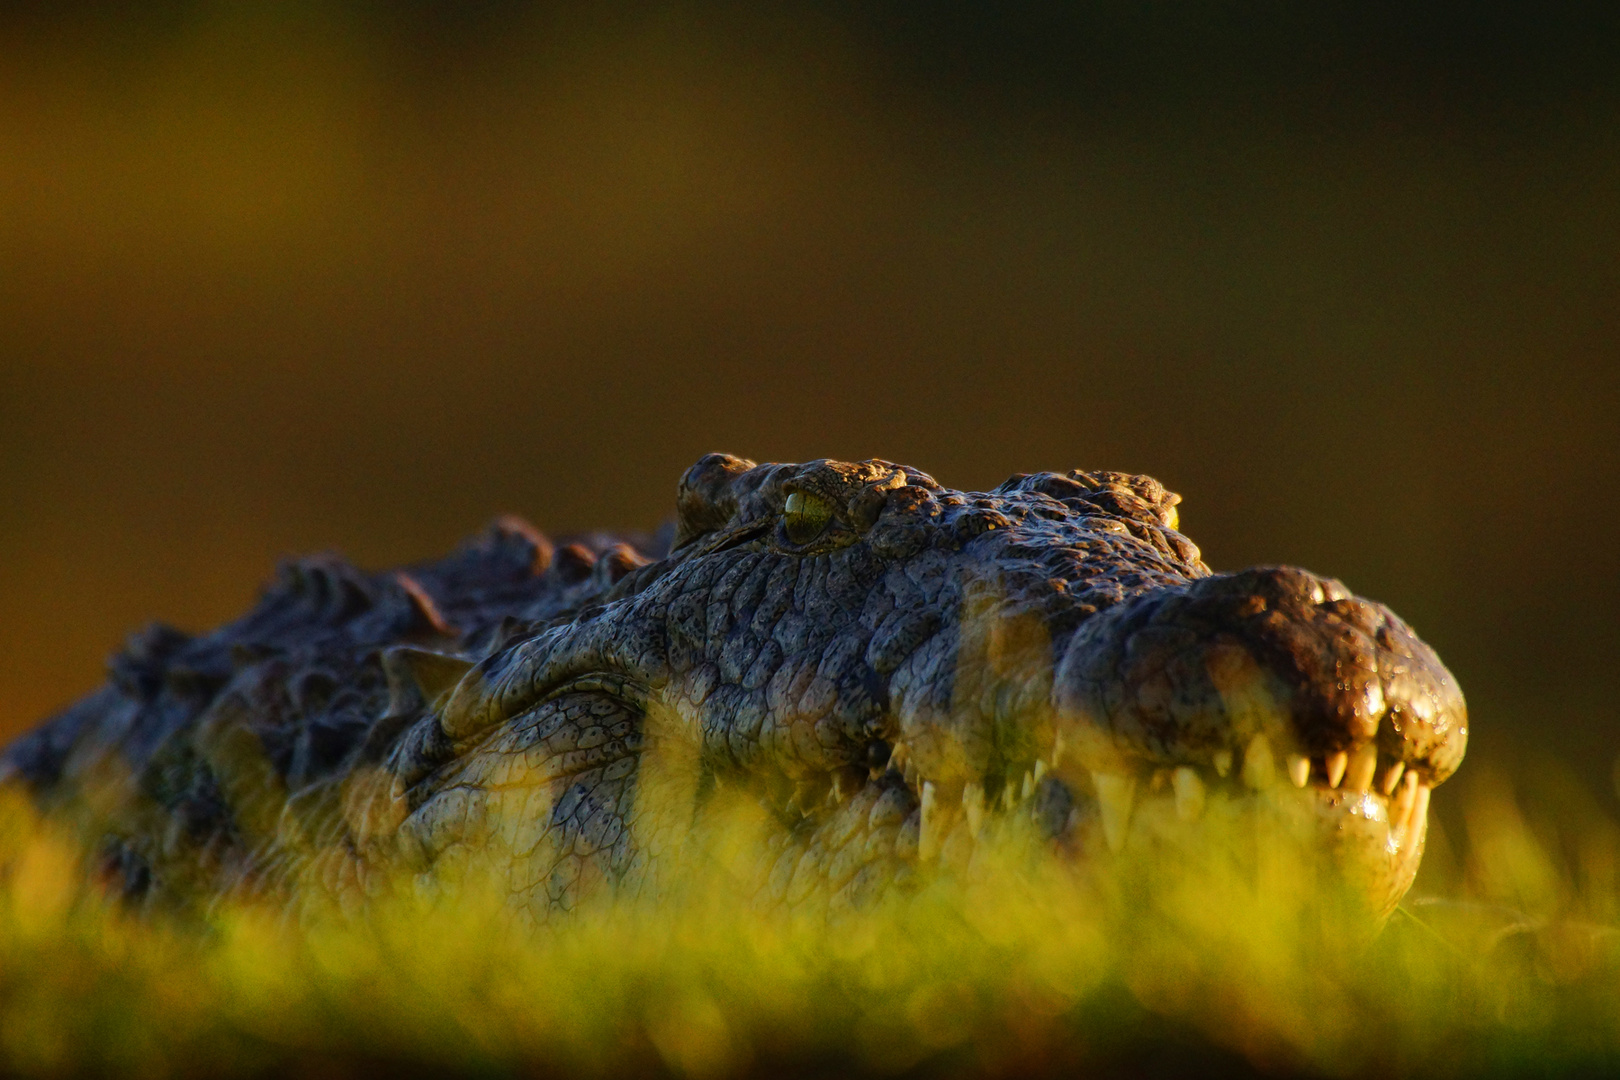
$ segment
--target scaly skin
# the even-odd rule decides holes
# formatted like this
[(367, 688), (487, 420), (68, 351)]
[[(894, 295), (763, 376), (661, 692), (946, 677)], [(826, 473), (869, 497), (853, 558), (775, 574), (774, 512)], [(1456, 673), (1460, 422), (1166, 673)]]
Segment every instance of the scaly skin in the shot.
[(332, 557), (295, 562), (246, 617), (201, 638), (153, 627), (112, 661), (110, 684), (9, 748), (0, 771), (85, 833), (106, 883), (136, 902), (193, 905), (244, 892), (307, 899), (314, 893), (353, 909), (404, 874), (427, 886), (473, 871), (507, 891), (514, 910), (537, 921), (597, 890), (656, 896), (722, 790), (761, 808), (760, 896), (777, 902), (859, 903), (906, 880), (918, 861), (965, 862), (982, 831), (1017, 814), (1075, 859), (1185, 838), (1207, 807), (1283, 801), (1320, 821), (1320, 835), (1375, 911), (1389, 911), (1410, 884), (1421, 856), (1429, 791), (1458, 767), (1467, 741), (1464, 700), (1439, 658), (1390, 612), (1304, 570), (1277, 567), (1213, 576), (1175, 526), (1176, 497), (1150, 478), (1112, 473), (1020, 474), (988, 494), (948, 491), (920, 472), (881, 461), (766, 465), (710, 454), (681, 478), (672, 538), (586, 537), (560, 549), (510, 518), (445, 560), (369, 576)]

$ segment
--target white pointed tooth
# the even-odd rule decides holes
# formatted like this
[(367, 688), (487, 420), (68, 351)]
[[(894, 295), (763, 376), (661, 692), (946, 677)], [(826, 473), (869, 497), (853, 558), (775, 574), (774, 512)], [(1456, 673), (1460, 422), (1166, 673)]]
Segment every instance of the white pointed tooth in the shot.
[(1233, 754), (1231, 750), (1224, 749), (1214, 752), (1212, 763), (1219, 777), (1225, 778), (1229, 773), (1233, 763)]
[(1176, 769), (1173, 778), (1176, 810), (1178, 818), (1183, 821), (1194, 821), (1200, 817), (1204, 809), (1206, 792), (1204, 782), (1195, 769), (1184, 766)]
[(1027, 800), (1033, 795), (1035, 784), (1035, 778), (1031, 771), (1026, 771), (1023, 777), (1021, 789), (1021, 800)]
[(1269, 740), (1263, 735), (1256, 735), (1250, 742), (1245, 751), (1241, 776), (1246, 785), (1254, 789), (1263, 789), (1271, 785), (1275, 777), (1275, 761)]
[(1415, 842), (1419, 828), (1425, 823), (1432, 789), (1428, 784), (1419, 783), (1417, 787), (1417, 793), (1413, 807), (1408, 816), (1405, 838), (1406, 842)]
[(1377, 759), (1377, 749), (1373, 743), (1367, 742), (1357, 747), (1351, 756), (1345, 777), (1345, 785), (1348, 790), (1362, 792), (1369, 790), (1376, 769)]
[(1398, 761), (1386, 770), (1379, 787), (1386, 796), (1391, 796), (1400, 782), (1405, 768), (1405, 763)]
[(1391, 831), (1396, 833), (1398, 843), (1406, 843), (1406, 835), (1417, 800), (1417, 790), (1421, 785), (1418, 775), (1414, 772), (1405, 774), (1398, 793), (1393, 799), (1389, 808), (1389, 822)]
[(1036, 760), (1033, 770), (1033, 780), (1038, 785), (1044, 778), (1048, 771), (1048, 767), (1045, 761), (1041, 760)]
[(935, 783), (926, 782), (922, 785), (918, 847), (919, 858), (925, 861), (933, 859), (937, 854), (942, 842), (940, 813), (936, 803), (937, 796)]
[(822, 788), (812, 777), (800, 780), (795, 786), (790, 805), (801, 815), (808, 815), (829, 798), (831, 788)]
[(1338, 788), (1344, 777), (1349, 761), (1349, 756), (1347, 752), (1342, 750), (1328, 756), (1325, 760), (1326, 772), (1330, 787)]
[(962, 804), (967, 816), (970, 834), (976, 837), (979, 832), (985, 810), (985, 795), (983, 785), (976, 783), (969, 783), (964, 786), (962, 800)]
[(1310, 770), (1310, 759), (1304, 755), (1298, 754), (1288, 754), (1286, 759), (1288, 775), (1296, 788), (1304, 788), (1309, 780)]
[(1128, 831), (1135, 793), (1136, 781), (1134, 777), (1118, 774), (1093, 772), (1092, 777), (1098, 796), (1106, 841), (1111, 851), (1118, 852), (1123, 847)]
[(1054, 771), (1059, 767), (1065, 750), (1065, 741), (1061, 732), (1055, 736), (1051, 759), (1051, 767)]

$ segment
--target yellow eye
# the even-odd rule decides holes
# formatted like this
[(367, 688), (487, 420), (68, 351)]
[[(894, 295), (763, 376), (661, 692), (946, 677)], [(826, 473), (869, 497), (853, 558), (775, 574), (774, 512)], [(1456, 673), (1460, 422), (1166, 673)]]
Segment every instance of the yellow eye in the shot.
[(795, 492), (788, 496), (783, 509), (783, 528), (788, 540), (795, 545), (803, 545), (812, 541), (823, 532), (832, 515), (833, 505), (827, 500), (814, 494)]

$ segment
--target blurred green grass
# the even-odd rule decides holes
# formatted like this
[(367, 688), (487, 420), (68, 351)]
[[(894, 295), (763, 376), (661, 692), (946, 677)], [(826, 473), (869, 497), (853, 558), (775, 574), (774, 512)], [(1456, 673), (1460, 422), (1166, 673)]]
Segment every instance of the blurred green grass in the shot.
[(1128, 863), (1085, 877), (1012, 841), (984, 854), (969, 877), (931, 880), (913, 895), (849, 916), (761, 911), (739, 896), (722, 843), (657, 905), (590, 903), (531, 937), (514, 932), (495, 897), (470, 885), (449, 900), (394, 899), (356, 921), (314, 916), (299, 927), (281, 910), (248, 902), (220, 903), (200, 925), (160, 917), (136, 919), (86, 892), (71, 841), (13, 799), (4, 809), (0, 896), (0, 1067), (19, 1074), (244, 1075), (317, 1068), (340, 1073), (371, 1067), (500, 1075), (1108, 1075), (1179, 1069), (1203, 1075), (1455, 1076), (1596, 1074), (1620, 1066), (1620, 935), (1615, 925), (1620, 829), (1556, 762), (1541, 761), (1512, 776), (1483, 776), (1439, 796), (1463, 801), (1462, 834), (1434, 837), (1436, 859), (1376, 940), (1280, 841), (1259, 876), (1240, 871), (1222, 844), (1178, 861)]
[(133, 6), (78, 0), (0, 10), (0, 637), (0, 734), (10, 738), (95, 687), (122, 635), (154, 618), (199, 631), (237, 615), (282, 555), (337, 548), (365, 566), (387, 566), (444, 551), (496, 513), (520, 512), (548, 531), (658, 527), (681, 471), (712, 449), (768, 460), (885, 457), (925, 469), (952, 487), (989, 488), (1013, 472), (1081, 467), (1149, 472), (1183, 494), (1187, 531), (1219, 569), (1283, 561), (1333, 575), (1400, 612), (1438, 649), (1470, 696), (1479, 756), (1553, 744), (1605, 784), (1618, 751), (1620, 563), (1601, 555), (1620, 518), (1606, 492), (1620, 466), (1620, 23), (1578, 5), (1196, 4), (697, 5), (678, 0), (621, 7), (306, 0), (273, 8), (212, 0)]

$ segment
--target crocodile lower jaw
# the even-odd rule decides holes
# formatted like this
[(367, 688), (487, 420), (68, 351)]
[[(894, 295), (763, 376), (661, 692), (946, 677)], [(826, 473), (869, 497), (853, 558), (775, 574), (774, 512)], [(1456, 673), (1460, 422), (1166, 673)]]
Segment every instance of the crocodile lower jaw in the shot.
[(903, 773), (919, 804), (918, 856), (924, 863), (963, 850), (962, 838), (975, 843), (990, 833), (998, 820), (1013, 816), (1042, 817), (1042, 786), (1061, 782), (1074, 803), (1061, 823), (1051, 821), (1046, 829), (1061, 847), (1117, 854), (1162, 852), (1257, 833), (1243, 823), (1262, 815), (1279, 840), (1289, 835), (1330, 852), (1352, 887), (1365, 893), (1373, 909), (1386, 915), (1411, 883), (1423, 851), (1432, 786), (1417, 770), (1380, 756), (1370, 744), (1319, 757), (1275, 753), (1265, 737), (1257, 737), (1239, 752), (1217, 751), (1204, 763), (1154, 767), (1142, 761), (1111, 769), (1090, 769), (1058, 752), (987, 784), (928, 778), (911, 764), (904, 744), (895, 745), (891, 767)]
[(1344, 812), (1385, 826), (1385, 844), (1391, 853), (1409, 848), (1422, 832), (1432, 787), (1402, 761), (1383, 759), (1369, 742), (1356, 749), (1314, 758), (1299, 754), (1284, 754), (1280, 761), (1263, 735), (1250, 741), (1239, 762), (1228, 750), (1216, 753), (1207, 765), (1182, 765), (1132, 771), (1086, 770), (1086, 776), (1098, 802), (1108, 848), (1118, 853), (1126, 844), (1134, 817), (1150, 802), (1167, 804), (1176, 820), (1184, 823), (1200, 821), (1213, 798), (1242, 799), (1269, 793), (1284, 797), (1289, 788), (1298, 789), (1308, 802), (1311, 795), (1323, 813)]

